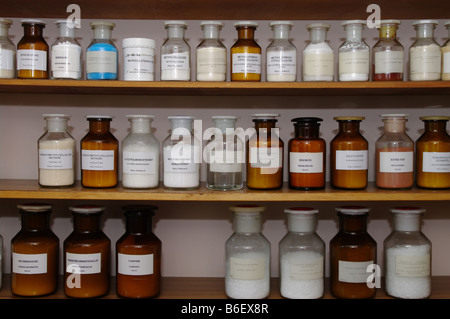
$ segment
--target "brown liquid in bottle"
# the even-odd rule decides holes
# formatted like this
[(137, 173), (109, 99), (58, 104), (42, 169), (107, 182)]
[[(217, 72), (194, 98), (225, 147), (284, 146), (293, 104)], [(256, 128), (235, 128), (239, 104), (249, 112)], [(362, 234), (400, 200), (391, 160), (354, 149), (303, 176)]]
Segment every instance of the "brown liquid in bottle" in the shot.
[[(254, 34), (258, 25), (254, 24), (237, 24), (236, 28), (238, 32), (238, 39), (231, 48), (231, 81), (261, 81), (261, 48), (254, 39)], [(252, 57), (247, 58), (247, 62), (243, 61), (244, 58), (243, 54), (251, 54)]]

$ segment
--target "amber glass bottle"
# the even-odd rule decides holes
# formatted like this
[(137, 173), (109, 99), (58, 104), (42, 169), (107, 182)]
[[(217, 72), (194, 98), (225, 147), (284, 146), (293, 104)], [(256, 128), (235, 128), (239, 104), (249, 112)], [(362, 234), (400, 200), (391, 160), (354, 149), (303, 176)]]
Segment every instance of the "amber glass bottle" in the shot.
[(337, 117), (333, 118), (339, 123), (339, 132), (333, 139), (330, 146), (331, 182), (333, 187), (344, 189), (363, 189), (367, 187), (368, 177), (368, 142), (359, 131), (360, 123), (365, 117)]
[(345, 207), (337, 208), (339, 223), (339, 231), (330, 242), (330, 272), (331, 292), (333, 296), (338, 298), (357, 299), (370, 298), (376, 295), (376, 286), (371, 287), (367, 284), (371, 273), (367, 271), (367, 267), (372, 264), (376, 264), (376, 252), (377, 246), (375, 240), (367, 233), (367, 220), (369, 208), (356, 206), (354, 207)]
[(102, 188), (117, 187), (118, 179), (118, 159), (119, 143), (110, 130), (110, 123), (112, 120), (112, 116), (94, 115), (90, 115), (86, 117), (89, 122), (89, 132), (85, 135), (81, 141), (81, 182), (83, 187)]
[(38, 203), (32, 203), (28, 204), (18, 205), (22, 221), (22, 229), (11, 239), (11, 289), (13, 294), (21, 296), (37, 297), (54, 293), (57, 288), (58, 269), (59, 261), (59, 239), (51, 230), (49, 224), (50, 216), (52, 208), (51, 205)]
[(126, 217), (126, 233), (116, 242), (116, 264), (117, 268), (116, 277), (116, 288), (118, 296), (129, 298), (149, 298), (158, 296), (160, 291), (161, 267), (161, 249), (162, 245), (160, 239), (152, 232), (152, 217), (157, 207), (148, 205), (132, 205), (123, 207), (124, 213)]
[(291, 189), (308, 190), (324, 189), (325, 185), (326, 149), (326, 144), (325, 140), (319, 137), (319, 129), (322, 118), (308, 117), (292, 119), (295, 129), (295, 137), (290, 140), (288, 145), (289, 151), (289, 186)]
[(234, 24), (238, 33), (238, 39), (231, 48), (231, 81), (261, 81), (261, 48), (254, 39), (255, 32), (258, 26), (258, 23), (250, 21), (241, 21)]
[(103, 207), (92, 205), (81, 205), (68, 208), (72, 211), (73, 217), (74, 229), (64, 242), (64, 292), (68, 297), (83, 298), (99, 297), (108, 293), (110, 285), (110, 256), (111, 244), (110, 240), (103, 232), (100, 225), (101, 215), (104, 209)]

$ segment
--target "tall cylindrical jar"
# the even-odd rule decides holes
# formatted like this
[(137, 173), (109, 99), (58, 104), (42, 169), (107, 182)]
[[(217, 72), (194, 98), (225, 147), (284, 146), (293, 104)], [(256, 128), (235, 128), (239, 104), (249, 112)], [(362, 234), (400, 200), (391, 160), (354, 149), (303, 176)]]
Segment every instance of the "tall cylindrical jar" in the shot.
[(154, 81), (154, 70), (155, 42), (153, 39), (143, 38), (126, 38), (122, 40), (123, 54), (123, 79), (126, 81)]
[(75, 37), (75, 26), (70, 25), (69, 20), (58, 20), (54, 23), (58, 26), (59, 32), (59, 36), (55, 42), (51, 45), (51, 79), (82, 79), (82, 49)]
[(49, 47), (43, 36), (43, 31), (46, 24), (43, 20), (29, 19), (26, 20), (21, 20), (24, 31), (24, 35), (18, 43), (17, 46), (17, 77), (23, 79), (46, 79), (49, 77), (48, 70), (48, 63)]
[(187, 23), (183, 21), (164, 21), (164, 26), (167, 31), (167, 38), (161, 47), (161, 76), (160, 74), (161, 81), (189, 81), (191, 77), (190, 56), (190, 47), (185, 38), (185, 32), (187, 28)]
[(202, 21), (200, 25), (203, 32), (203, 39), (197, 47), (196, 50), (196, 77), (197, 81), (225, 81), (227, 72), (227, 51), (225, 46), (220, 39), (220, 32), (224, 24), (219, 21)]
[(447, 40), (443, 45), (441, 49), (442, 57), (442, 70), (441, 79), (446, 81), (450, 80), (450, 21), (446, 21), (444, 24), (447, 30), (448, 34)]
[(11, 19), (0, 18), (0, 78), (15, 78), (16, 74), (16, 48), (14, 44), (9, 37), (9, 29), (13, 22)]
[(258, 82), (261, 81), (262, 55), (261, 57), (262, 51), (255, 39), (255, 33), (259, 23), (252, 21), (238, 21), (234, 25), (238, 33), (238, 38), (231, 48), (231, 55), (230, 59), (231, 63), (231, 81), (254, 81)]
[(327, 32), (331, 25), (324, 23), (313, 23), (306, 26), (309, 33), (310, 38), (309, 42), (303, 51), (303, 81), (333, 81), (334, 77), (334, 51), (327, 41)]

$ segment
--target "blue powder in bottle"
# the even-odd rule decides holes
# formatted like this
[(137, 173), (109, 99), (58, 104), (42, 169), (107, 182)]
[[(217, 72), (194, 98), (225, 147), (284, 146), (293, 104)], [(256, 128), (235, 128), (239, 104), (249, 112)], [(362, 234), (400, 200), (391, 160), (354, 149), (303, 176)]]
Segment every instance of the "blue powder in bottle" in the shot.
[[(85, 71), (87, 71), (86, 76), (88, 80), (117, 80), (118, 76), (117, 68), (118, 64), (118, 52), (117, 48), (113, 45), (108, 43), (95, 43), (87, 48), (86, 61), (87, 66)], [(94, 72), (90, 72), (91, 69)]]

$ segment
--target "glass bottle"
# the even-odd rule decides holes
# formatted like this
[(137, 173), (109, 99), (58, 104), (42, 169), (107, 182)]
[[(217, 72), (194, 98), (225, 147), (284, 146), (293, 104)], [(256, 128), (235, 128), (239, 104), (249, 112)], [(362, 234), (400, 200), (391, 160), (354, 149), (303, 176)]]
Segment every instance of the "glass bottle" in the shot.
[(183, 21), (166, 21), (164, 24), (165, 29), (167, 29), (167, 38), (161, 47), (161, 81), (190, 81), (190, 47), (184, 37), (187, 27), (187, 23)]
[(127, 298), (147, 298), (156, 297), (160, 292), (161, 268), (161, 250), (162, 244), (160, 240), (152, 231), (152, 218), (157, 207), (148, 205), (131, 205), (123, 207), (124, 214), (126, 218), (126, 232), (120, 237), (116, 243), (116, 289), (119, 296)]
[(325, 188), (326, 166), (326, 141), (320, 137), (319, 129), (322, 118), (308, 117), (293, 118), (295, 133), (295, 137), (289, 140), (288, 146), (289, 152), (288, 164), (289, 170), (289, 186), (291, 189), (306, 190), (316, 190)]
[(52, 205), (41, 203), (25, 203), (17, 206), (21, 215), (21, 230), (11, 239), (11, 287), (12, 293), (19, 296), (34, 297), (42, 296), (51, 294), (55, 292), (57, 288), (58, 279), (59, 253), (59, 239), (50, 228), (50, 216), (52, 212)]
[(414, 142), (405, 132), (405, 125), (407, 121), (407, 114), (382, 114), (381, 116), (384, 123), (384, 132), (381, 137), (377, 140), (375, 145), (376, 151), (376, 186), (380, 188), (398, 189), (411, 188), (414, 183)]
[(424, 116), (419, 118), (424, 122), (425, 132), (416, 140), (416, 184), (418, 187), (435, 189), (450, 188), (450, 137), (446, 130), (446, 125), (450, 118), (449, 116)]
[(396, 33), (400, 24), (400, 20), (380, 20), (379, 39), (373, 47), (372, 50), (372, 60), (373, 68), (372, 81), (403, 81), (404, 57), (404, 49), (401, 43), (397, 40)]
[(85, 117), (89, 122), (89, 132), (81, 139), (81, 183), (83, 187), (101, 188), (116, 187), (118, 182), (118, 161), (119, 143), (110, 130), (110, 123), (112, 120), (112, 116), (96, 115), (89, 115)]
[(115, 27), (115, 23), (103, 21), (97, 21), (89, 23), (93, 31), (93, 38), (86, 51), (86, 78), (89, 80), (118, 80), (118, 51), (115, 45), (111, 39), (112, 35), (112, 31)]
[(290, 38), (290, 32), (294, 23), (288, 21), (276, 21), (269, 23), (269, 25), (273, 32), (273, 40), (266, 49), (266, 81), (271, 82), (295, 82), (297, 78), (297, 49), (291, 41)]
[(51, 75), (52, 79), (81, 79), (82, 75), (82, 49), (75, 37), (75, 26), (71, 26), (67, 20), (59, 20), (55, 22), (59, 29), (59, 36), (55, 42), (51, 45)]
[(110, 282), (110, 256), (111, 244), (110, 240), (101, 229), (101, 216), (105, 208), (100, 206), (92, 205), (79, 205), (68, 207), (72, 213), (74, 229), (64, 241), (64, 292), (68, 297), (83, 298), (90, 298), (103, 296), (109, 292)]
[(397, 207), (391, 209), (394, 222), (394, 228), (390, 235), (384, 241), (385, 281), (385, 286), (387, 294), (394, 297), (406, 299), (421, 299), (429, 297), (431, 293), (431, 243), (427, 237), (421, 232), (421, 216), (426, 210), (415, 207)]
[(330, 240), (330, 272), (331, 292), (334, 297), (350, 299), (361, 299), (374, 297), (376, 293), (376, 287), (368, 285), (369, 277), (372, 273), (367, 271), (369, 265), (376, 264), (377, 251), (377, 245), (375, 240), (371, 237), (367, 231), (367, 220), (369, 209), (365, 207), (355, 206), (341, 207), (336, 209), (339, 220), (339, 232)]
[(261, 212), (265, 210), (265, 207), (256, 205), (238, 205), (229, 208), (234, 212), (234, 232), (225, 244), (225, 290), (227, 297), (235, 299), (260, 299), (268, 297), (270, 290), (270, 264), (271, 244), (261, 232), (262, 224), (262, 220)]
[(334, 52), (326, 38), (330, 25), (325, 23), (313, 23), (306, 26), (306, 27), (310, 34), (310, 40), (309, 42), (303, 51), (303, 81), (333, 81), (334, 77)]
[(244, 142), (239, 135), (235, 134), (235, 124), (238, 118), (235, 116), (213, 116), (212, 119), (215, 125), (215, 130), (212, 137), (208, 142), (205, 149), (207, 158), (207, 175), (206, 186), (208, 189), (223, 190), (237, 190), (243, 188), (243, 170), (245, 161), (244, 156)]
[(220, 32), (224, 24), (218, 21), (204, 21), (200, 23), (203, 34), (203, 39), (197, 47), (196, 50), (196, 68), (197, 72), (196, 81), (226, 81), (227, 63), (227, 51), (225, 46), (221, 41), (219, 37), (220, 36)]
[(247, 152), (247, 187), (251, 189), (281, 189), (283, 182), (283, 177), (284, 143), (279, 136), (279, 128), (275, 127), (279, 114), (252, 114), (255, 125), (255, 134), (249, 138), (246, 144)]
[(334, 117), (339, 124), (339, 132), (333, 139), (330, 144), (330, 150), (331, 156), (330, 160), (331, 166), (331, 183), (333, 187), (344, 189), (363, 189), (367, 187), (368, 179), (368, 142), (360, 132), (360, 122), (365, 119), (364, 117), (350, 116)]
[(38, 176), (39, 185), (43, 187), (71, 187), (75, 182), (75, 156), (76, 152), (75, 139), (71, 136), (67, 130), (67, 126), (70, 116), (65, 114), (44, 114), (43, 116), (46, 121), (46, 132), (39, 138), (38, 142), (39, 178)]
[(316, 232), (316, 219), (317, 209), (306, 207), (293, 207), (295, 208), (286, 209), (288, 226), (288, 232), (279, 243), (280, 273), (280, 292), (283, 297), (294, 299), (314, 299), (321, 298), (324, 293), (325, 267), (325, 243)]
[(200, 186), (200, 174), (201, 152), (200, 142), (196, 138), (193, 133), (193, 122), (196, 117), (188, 116), (168, 116), (171, 123), (171, 134), (163, 141), (163, 183), (166, 188), (183, 190), (196, 189)]
[(448, 37), (446, 42), (445, 42), (441, 48), (442, 58), (442, 70), (441, 79), (444, 80), (450, 80), (450, 21), (446, 21), (444, 24), (446, 28), (448, 33)]
[(231, 81), (254, 81), (258, 82), (261, 81), (261, 48), (255, 40), (255, 32), (258, 26), (258, 22), (248, 21), (240, 21), (233, 24), (238, 33), (238, 38), (231, 48)]
[(412, 23), (416, 31), (416, 39), (409, 49), (409, 80), (414, 81), (424, 81), (441, 80), (441, 48), (434, 38), (434, 30), (439, 21), (435, 20), (420, 20)]
[(24, 35), (17, 45), (17, 77), (23, 79), (48, 79), (48, 59), (49, 47), (43, 36), (43, 30), (46, 24), (41, 20), (28, 19), (26, 20), (20, 20), (24, 29)]
[(369, 81), (370, 63), (370, 48), (362, 39), (362, 33), (366, 22), (363, 20), (350, 20), (342, 23), (343, 26), (346, 33), (346, 41), (339, 46), (338, 53), (339, 81)]
[(154, 119), (154, 115), (126, 115), (130, 123), (130, 133), (122, 140), (122, 185), (126, 188), (154, 188), (159, 186), (159, 178), (160, 144), (152, 132), (151, 124)]
[(9, 28), (13, 23), (11, 19), (0, 18), (0, 78), (15, 78), (16, 68), (16, 48), (14, 44), (9, 37)]

